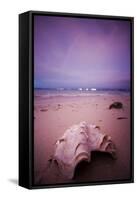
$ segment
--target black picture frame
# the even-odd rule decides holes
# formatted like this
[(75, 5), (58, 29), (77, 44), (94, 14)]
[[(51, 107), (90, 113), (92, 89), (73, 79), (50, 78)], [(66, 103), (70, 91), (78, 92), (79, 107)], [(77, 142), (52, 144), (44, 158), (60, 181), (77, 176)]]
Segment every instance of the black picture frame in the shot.
[[(36, 189), (54, 187), (82, 186), (93, 185), (111, 184), (124, 183), (134, 183), (134, 18), (132, 17), (115, 16), (99, 15), (83, 14), (65, 13), (53, 12), (33, 11), (29, 11), (19, 15), (19, 185), (26, 188), (31, 189)], [(131, 157), (130, 164), (131, 168), (131, 172), (130, 179), (125, 180), (105, 181), (99, 181), (93, 182), (68, 184), (68, 183), (61, 184), (43, 185), (34, 185), (34, 133), (34, 119), (33, 115), (34, 101), (34, 52), (33, 53), (34, 47), (34, 37), (33, 33), (34, 23), (34, 16), (36, 15), (52, 16), (69, 17), (83, 18), (100, 19), (106, 19), (111, 20), (109, 19), (122, 20), (128, 20), (130, 23), (131, 31), (130, 29), (131, 34), (130, 38), (131, 44), (130, 49), (131, 65), (130, 72), (131, 76), (130, 78), (131, 82), (130, 87), (131, 85), (131, 105), (130, 103), (131, 109)]]

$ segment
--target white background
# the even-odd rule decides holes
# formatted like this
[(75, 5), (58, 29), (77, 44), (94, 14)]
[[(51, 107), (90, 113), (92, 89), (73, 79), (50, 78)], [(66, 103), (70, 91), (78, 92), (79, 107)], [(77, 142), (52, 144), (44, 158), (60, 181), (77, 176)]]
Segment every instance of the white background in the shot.
[[(22, 188), (17, 185), (18, 171), (18, 14), (25, 11), (30, 10), (56, 11), (65, 12), (87, 13), (94, 14), (135, 16), (135, 54), (137, 46), (136, 42), (137, 36), (137, 24), (136, 20), (137, 14), (137, 9), (136, 0), (91, 0), (47, 0), (37, 0), (39, 1), (31, 0), (1, 0), (0, 3), (0, 136), (1, 134), (0, 141), (0, 199), (12, 199), (10, 198), (19, 199), (41, 199), (45, 198), (56, 199), (74, 199), (72, 198), (81, 199), (119, 199), (135, 199), (135, 193), (137, 196), (137, 183), (132, 184), (97, 186), (82, 187), (53, 189), (31, 190), (32, 191)], [(136, 133), (135, 134), (135, 169), (137, 166), (136, 152), (137, 148)], [(135, 79), (135, 102), (137, 99), (137, 86), (136, 88), (137, 82)], [(137, 109), (135, 105), (135, 119), (136, 121)], [(135, 121), (135, 133), (137, 129), (137, 124)], [(137, 74), (136, 65), (135, 67), (135, 74)], [(136, 170), (135, 172), (135, 182), (136, 180)], [(135, 62), (136, 60), (136, 54), (135, 56)]]

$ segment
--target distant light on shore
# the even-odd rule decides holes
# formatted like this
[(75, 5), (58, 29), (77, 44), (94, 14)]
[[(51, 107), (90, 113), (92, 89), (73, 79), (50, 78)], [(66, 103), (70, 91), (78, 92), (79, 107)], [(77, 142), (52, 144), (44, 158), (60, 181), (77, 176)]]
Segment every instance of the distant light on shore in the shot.
[(96, 91), (96, 88), (91, 88), (91, 91)]
[(87, 91), (91, 90), (92, 91), (96, 91), (98, 89), (94, 88), (83, 88), (85, 89), (81, 88), (78, 88), (79, 91), (86, 90)]

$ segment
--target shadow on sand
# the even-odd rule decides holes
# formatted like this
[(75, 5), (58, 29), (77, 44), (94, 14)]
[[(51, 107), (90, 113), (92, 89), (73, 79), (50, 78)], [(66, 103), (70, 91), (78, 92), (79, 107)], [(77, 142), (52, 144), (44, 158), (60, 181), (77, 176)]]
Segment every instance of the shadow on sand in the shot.
[(15, 185), (18, 185), (18, 180), (13, 178), (9, 179), (7, 180)]

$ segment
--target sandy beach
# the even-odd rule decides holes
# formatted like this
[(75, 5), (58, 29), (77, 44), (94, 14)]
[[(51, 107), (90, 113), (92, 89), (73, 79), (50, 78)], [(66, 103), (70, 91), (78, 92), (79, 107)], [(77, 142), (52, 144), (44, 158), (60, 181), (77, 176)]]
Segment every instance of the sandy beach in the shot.
[[(94, 95), (88, 96), (71, 96), (67, 97), (63, 96), (59, 96), (48, 98), (39, 95), (35, 96), (34, 107), (34, 184), (47, 184), (66, 183), (89, 182), (109, 180), (113, 180), (128, 179), (130, 178), (130, 97), (128, 94), (124, 95), (114, 94), (108, 94), (100, 95), (99, 93)], [(93, 153), (92, 158), (90, 163), (84, 162), (78, 165), (75, 171), (75, 175), (72, 180), (68, 180), (61, 176), (55, 166), (51, 166), (48, 160), (50, 159), (54, 152), (56, 142), (71, 125), (77, 124), (82, 121), (85, 121), (90, 124), (94, 124), (100, 127), (101, 131), (111, 136), (114, 143), (115, 143), (117, 151), (117, 160), (112, 159), (110, 155), (103, 153)], [(123, 109), (109, 109), (109, 105), (116, 101), (120, 101), (123, 105)]]

